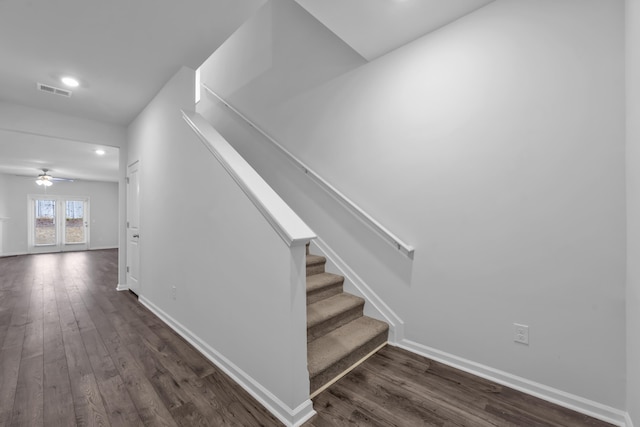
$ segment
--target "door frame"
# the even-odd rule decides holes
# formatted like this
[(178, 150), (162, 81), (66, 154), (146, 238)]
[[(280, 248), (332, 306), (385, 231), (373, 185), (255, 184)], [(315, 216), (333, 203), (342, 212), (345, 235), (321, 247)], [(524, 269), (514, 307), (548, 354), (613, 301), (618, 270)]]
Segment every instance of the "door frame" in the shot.
[[(28, 253), (48, 253), (89, 250), (90, 245), (90, 196), (76, 196), (58, 195), (28, 194), (27, 199), (28, 225), (27, 223), (28, 235)], [(35, 245), (35, 200), (55, 200), (56, 226), (56, 244)], [(65, 210), (67, 201), (80, 201), (84, 202), (85, 243), (72, 243), (69, 244), (64, 241), (65, 229)]]

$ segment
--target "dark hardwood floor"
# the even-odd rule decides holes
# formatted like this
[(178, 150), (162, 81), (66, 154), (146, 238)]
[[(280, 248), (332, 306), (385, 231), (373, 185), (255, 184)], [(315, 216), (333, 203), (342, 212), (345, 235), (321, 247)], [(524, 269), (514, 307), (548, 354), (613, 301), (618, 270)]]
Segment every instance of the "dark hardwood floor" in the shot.
[[(277, 426), (282, 424), (249, 395), (140, 304), (132, 293), (117, 291), (117, 250), (108, 250), (0, 258), (0, 426), (141, 426)], [(385, 426), (602, 426), (606, 424), (393, 347), (387, 347), (315, 398), (314, 405), (319, 414), (304, 425), (312, 427), (352, 425)]]

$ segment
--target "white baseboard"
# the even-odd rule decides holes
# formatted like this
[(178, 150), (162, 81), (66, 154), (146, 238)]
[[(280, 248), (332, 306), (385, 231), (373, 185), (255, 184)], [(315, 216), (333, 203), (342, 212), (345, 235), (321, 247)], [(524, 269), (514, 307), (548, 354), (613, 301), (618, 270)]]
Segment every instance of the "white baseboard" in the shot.
[(535, 382), (444, 352), (423, 345), (404, 338), (397, 346), (404, 349), (441, 363), (477, 376), (511, 388), (572, 410), (621, 427), (633, 427), (629, 415), (623, 411)]
[[(29, 252), (13, 252), (11, 253), (4, 253), (0, 254), (0, 257), (4, 257), (17, 256), (26, 255), (30, 254)], [(104, 250), (111, 249), (118, 249), (118, 247), (116, 246), (108, 246), (106, 247), (94, 247), (87, 249), (90, 251)], [(42, 252), (45, 253), (62, 253), (59, 251), (55, 251), (57, 252)], [(39, 254), (38, 252), (34, 252), (34, 253), (30, 253), (32, 254)]]
[(245, 372), (202, 340), (197, 336), (143, 296), (139, 296), (139, 302), (145, 306), (183, 338), (187, 341), (249, 393), (277, 418), (287, 426), (296, 427), (300, 426), (311, 418), (316, 413), (313, 408), (312, 402), (309, 398), (296, 408), (291, 408), (283, 402)]
[(11, 253), (4, 253), (0, 256), (2, 257), (6, 257), (17, 256), (26, 255), (29, 253), (27, 252), (13, 252)]
[(124, 291), (129, 290), (129, 286), (126, 284), (118, 284), (116, 288), (116, 291)]
[(501, 371), (431, 348), (404, 338), (404, 323), (378, 296), (319, 236), (311, 242), (311, 246), (327, 258), (327, 267), (335, 267), (336, 272), (345, 276), (345, 285), (349, 282), (356, 290), (358, 294), (374, 307), (375, 311), (390, 325), (389, 344), (398, 346), (412, 352), (475, 375), (495, 382), (575, 411), (621, 427), (634, 427), (628, 413), (578, 396)]
[(373, 316), (388, 323), (390, 328), (388, 341), (393, 344), (401, 342), (404, 338), (404, 323), (396, 314), (349, 266), (336, 252), (319, 237), (311, 241), (311, 246), (320, 251), (327, 259), (328, 266), (336, 267), (338, 273), (345, 277), (345, 286), (352, 285), (355, 289), (357, 294), (366, 300), (365, 310), (369, 309), (366, 304), (370, 304), (374, 312), (378, 314)]

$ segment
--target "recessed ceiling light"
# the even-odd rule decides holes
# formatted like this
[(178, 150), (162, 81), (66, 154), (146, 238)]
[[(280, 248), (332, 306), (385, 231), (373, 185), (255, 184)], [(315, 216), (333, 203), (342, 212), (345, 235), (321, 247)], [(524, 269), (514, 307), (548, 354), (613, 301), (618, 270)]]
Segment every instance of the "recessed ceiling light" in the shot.
[(61, 78), (62, 83), (69, 87), (78, 87), (79, 85), (79, 83), (77, 79), (70, 77), (66, 76)]
[(99, 149), (95, 150), (95, 152), (96, 154), (101, 156), (105, 154), (106, 153), (105, 150)]

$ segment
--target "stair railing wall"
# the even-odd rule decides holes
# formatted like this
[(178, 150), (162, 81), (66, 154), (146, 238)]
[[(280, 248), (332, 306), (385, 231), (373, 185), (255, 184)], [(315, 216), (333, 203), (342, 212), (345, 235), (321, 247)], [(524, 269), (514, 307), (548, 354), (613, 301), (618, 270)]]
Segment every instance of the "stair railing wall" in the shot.
[[(203, 259), (203, 251), (210, 258), (204, 258), (206, 265), (196, 261), (191, 266), (198, 271), (209, 271), (210, 276), (201, 277), (205, 284), (179, 298), (163, 302), (160, 295), (142, 296), (141, 301), (261, 403), (286, 426), (299, 426), (315, 414), (309, 395), (309, 383), (306, 352), (306, 283), (305, 244), (316, 237), (314, 233), (219, 133), (200, 114), (182, 109), (182, 118), (194, 134), (217, 161), (210, 160), (206, 178), (211, 180), (211, 192), (203, 196), (205, 209), (193, 221), (214, 218), (195, 239), (202, 250), (191, 259)], [(258, 255), (244, 266), (246, 255), (242, 248), (255, 250)], [(198, 150), (190, 152), (208, 160), (208, 154), (194, 143)], [(175, 156), (184, 151), (175, 147)], [(194, 177), (203, 178), (203, 171)]]
[(201, 87), (205, 89), (208, 93), (215, 97), (227, 107), (268, 140), (299, 169), (314, 182), (323, 189), (350, 212), (354, 216), (367, 226), (392, 246), (410, 259), (413, 259), (414, 253), (414, 248), (403, 241), (372, 217), (356, 204), (300, 160), (268, 134), (264, 131), (205, 84), (201, 82)]
[(222, 143), (222, 139), (201, 116), (194, 112), (182, 111), (183, 118), (196, 134), (203, 144), (216, 158), (288, 246), (300, 246), (305, 244), (317, 236), (264, 181), (233, 148), (226, 143)]

